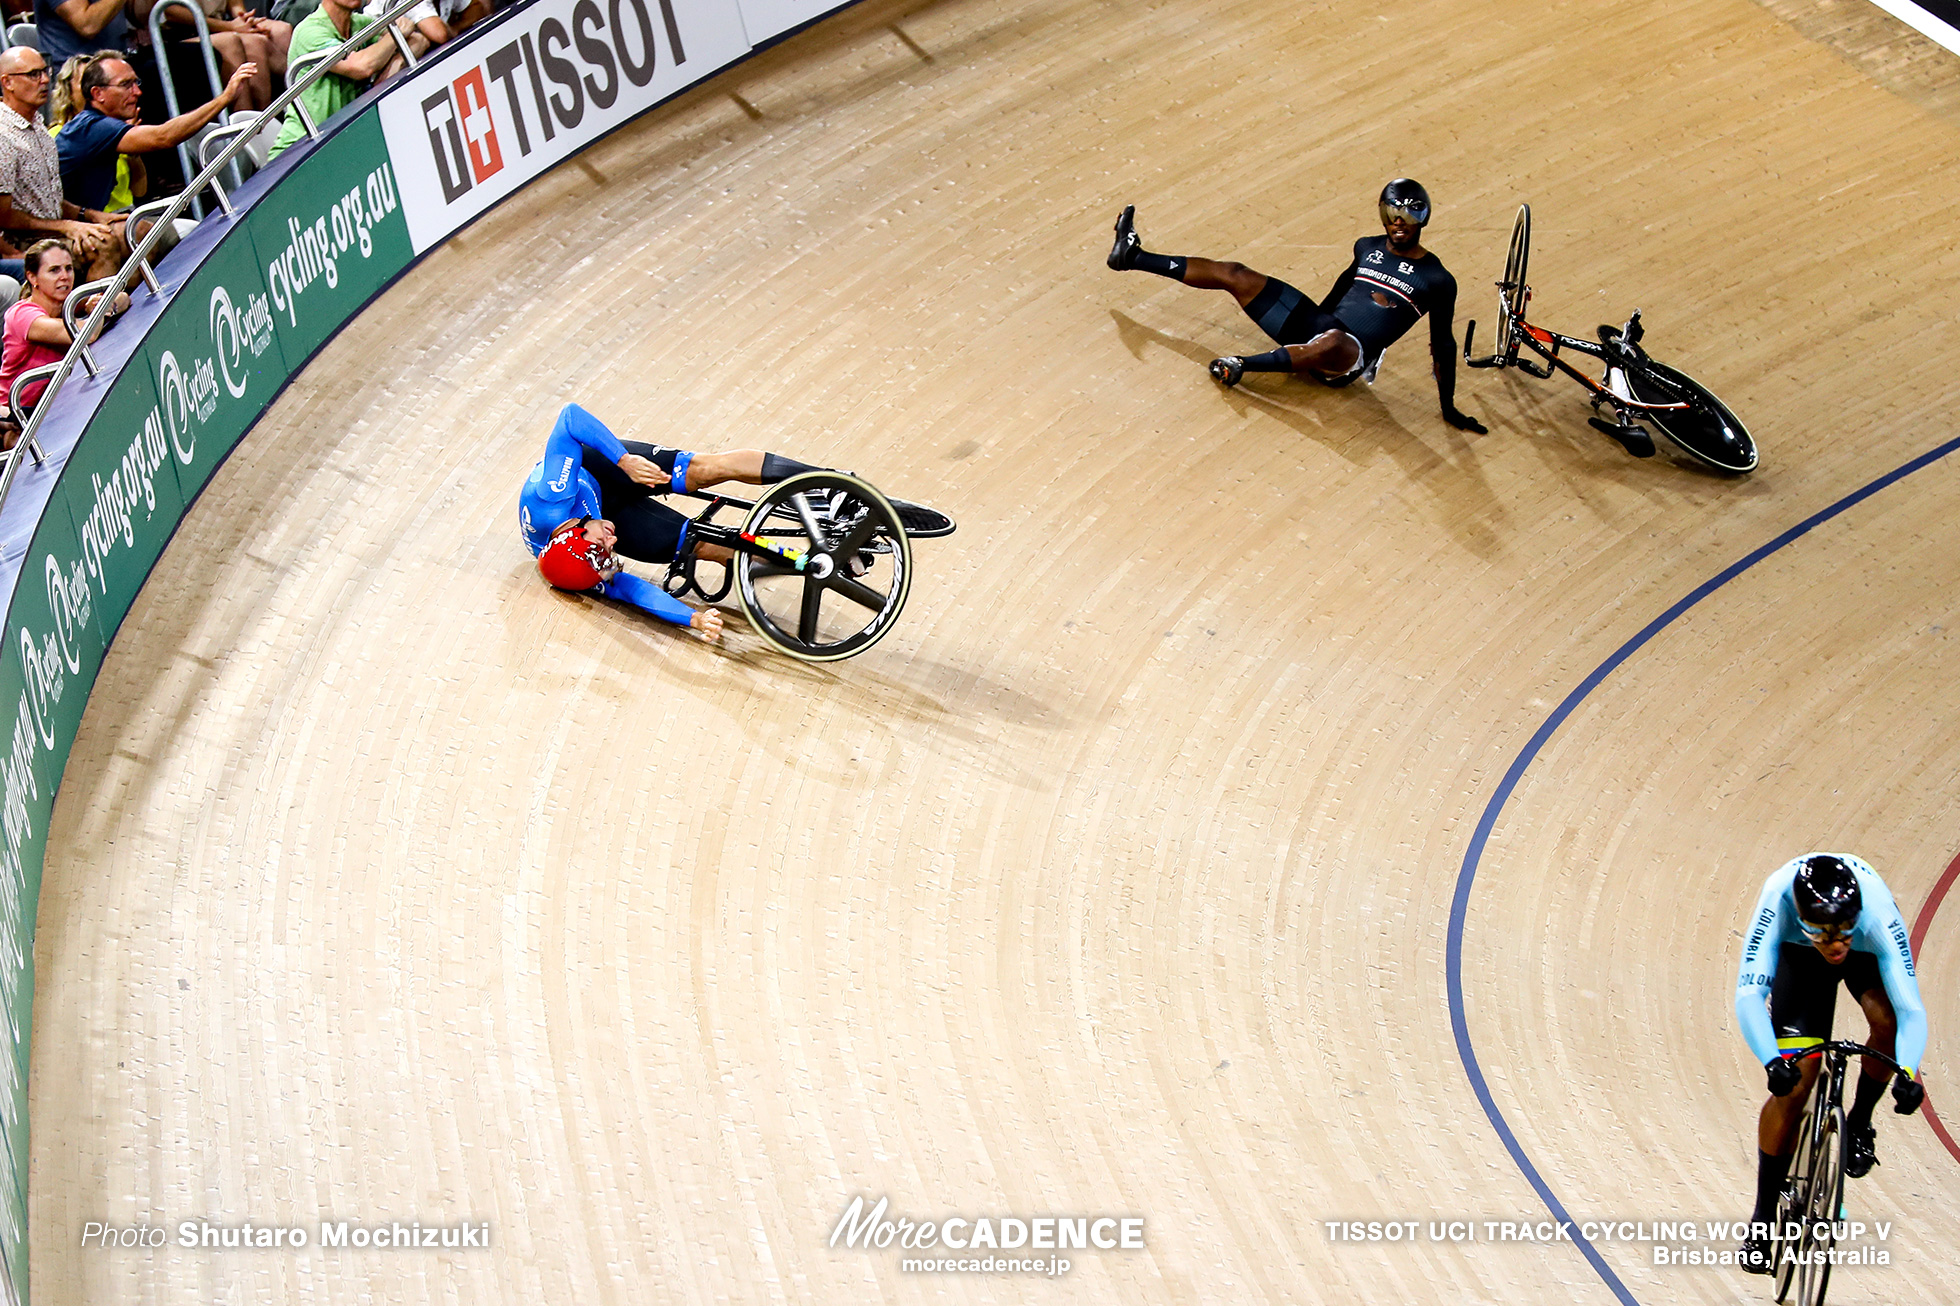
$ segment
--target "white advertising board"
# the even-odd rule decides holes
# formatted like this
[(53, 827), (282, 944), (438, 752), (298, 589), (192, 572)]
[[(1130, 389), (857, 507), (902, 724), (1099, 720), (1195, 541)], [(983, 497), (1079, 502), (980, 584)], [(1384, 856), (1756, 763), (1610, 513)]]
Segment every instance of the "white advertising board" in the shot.
[(433, 61), (378, 107), (415, 253), (419, 254), (547, 169), (640, 112), (747, 54), (750, 49), (737, 0), (541, 0), (465, 47), (466, 53)]
[(749, 41), (753, 44), (759, 45), (774, 37), (844, 6), (849, 0), (739, 0), (739, 7)]
[[(1872, 0), (1876, 5), (1949, 50), (1960, 54), (1960, 0)], [(745, 15), (748, 6), (743, 4)]]

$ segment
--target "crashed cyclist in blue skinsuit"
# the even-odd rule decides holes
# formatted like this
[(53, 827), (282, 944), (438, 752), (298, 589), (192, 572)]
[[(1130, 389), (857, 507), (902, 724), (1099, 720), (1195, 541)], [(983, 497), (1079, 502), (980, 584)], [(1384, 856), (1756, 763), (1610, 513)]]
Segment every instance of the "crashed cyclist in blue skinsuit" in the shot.
[[(1752, 1235), (1739, 1249), (1738, 1264), (1753, 1273), (1770, 1273), (1767, 1231), (1792, 1160), (1805, 1102), (1822, 1064), (1801, 1054), (1830, 1039), (1837, 986), (1844, 984), (1870, 1023), (1866, 1045), (1895, 1059), (1903, 1071), (1892, 1085), (1896, 1112), (1910, 1115), (1925, 1097), (1917, 1075), (1928, 1041), (1927, 1013), (1919, 992), (1906, 924), (1889, 889), (1869, 863), (1845, 854), (1811, 853), (1786, 863), (1766, 880), (1749, 924), (1734, 998), (1739, 1029), (1766, 1073), (1770, 1095), (1758, 1117), (1759, 1172)], [(1845, 1174), (1860, 1179), (1877, 1163), (1872, 1112), (1893, 1072), (1884, 1062), (1865, 1057), (1844, 1131)]]
[[(688, 518), (656, 500), (669, 490), (688, 491), (731, 481), (766, 485), (818, 467), (755, 449), (703, 454), (622, 440), (579, 405), (567, 404), (548, 435), (545, 454), (526, 479), (519, 501), (520, 530), (542, 573), (555, 586), (620, 600), (673, 624), (689, 626), (703, 639), (714, 641), (723, 629), (720, 614), (712, 609), (695, 609), (667, 594), (656, 585), (619, 568), (612, 551), (648, 563), (665, 563), (687, 545)], [(701, 559), (726, 564), (732, 556), (725, 548), (702, 543), (694, 548)]]

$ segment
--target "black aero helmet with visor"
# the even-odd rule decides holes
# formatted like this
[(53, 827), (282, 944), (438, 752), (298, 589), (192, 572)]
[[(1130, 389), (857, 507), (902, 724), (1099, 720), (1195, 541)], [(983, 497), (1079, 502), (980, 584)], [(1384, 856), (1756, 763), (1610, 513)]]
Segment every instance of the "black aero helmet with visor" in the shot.
[(1389, 182), (1383, 189), (1378, 202), (1381, 220), (1385, 226), (1392, 217), (1400, 217), (1421, 228), (1429, 221), (1431, 214), (1430, 200), (1425, 189), (1412, 179), (1399, 178)]
[(1855, 872), (1846, 860), (1834, 854), (1818, 853), (1802, 858), (1791, 886), (1799, 917), (1808, 932), (1814, 935), (1841, 936), (1855, 925), (1862, 908), (1861, 895)]

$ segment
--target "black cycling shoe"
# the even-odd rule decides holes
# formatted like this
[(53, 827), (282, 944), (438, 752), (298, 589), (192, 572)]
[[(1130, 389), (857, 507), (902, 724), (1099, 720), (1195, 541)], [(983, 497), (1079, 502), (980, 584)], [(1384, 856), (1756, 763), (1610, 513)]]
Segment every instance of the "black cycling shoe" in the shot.
[(1244, 369), (1243, 359), (1235, 356), (1212, 359), (1208, 367), (1210, 375), (1217, 381), (1228, 388), (1235, 387), (1243, 377)]
[(1845, 1141), (1845, 1174), (1851, 1178), (1861, 1178), (1868, 1174), (1873, 1167), (1880, 1164), (1875, 1154), (1875, 1129), (1870, 1126), (1861, 1127), (1853, 1125), (1847, 1127)]
[(1771, 1257), (1771, 1242), (1767, 1239), (1753, 1236), (1744, 1240), (1738, 1250), (1737, 1267), (1751, 1274), (1770, 1275), (1775, 1267)]
[(895, 498), (888, 498), (889, 502), (899, 518), (900, 525), (909, 538), (936, 538), (952, 534), (956, 529), (956, 524), (946, 515), (934, 509)]
[(1630, 454), (1638, 458), (1649, 458), (1655, 455), (1656, 449), (1651, 435), (1643, 428), (1635, 424), (1617, 425), (1597, 417), (1589, 418), (1589, 424), (1615, 440)]
[(1114, 224), (1115, 239), (1107, 259), (1107, 266), (1112, 270), (1130, 270), (1134, 265), (1135, 256), (1141, 249), (1140, 240), (1134, 229), (1134, 204), (1125, 207)]

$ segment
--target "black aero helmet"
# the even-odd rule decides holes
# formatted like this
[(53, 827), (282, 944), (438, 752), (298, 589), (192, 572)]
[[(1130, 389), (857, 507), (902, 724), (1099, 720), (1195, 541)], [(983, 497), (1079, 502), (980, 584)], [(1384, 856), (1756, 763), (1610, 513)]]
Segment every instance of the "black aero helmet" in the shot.
[(1847, 929), (1857, 920), (1862, 908), (1861, 896), (1854, 869), (1842, 858), (1833, 854), (1818, 853), (1801, 858), (1792, 888), (1799, 917), (1807, 925), (1838, 930)]
[(1399, 178), (1389, 182), (1383, 189), (1378, 202), (1381, 219), (1385, 226), (1392, 216), (1399, 216), (1422, 228), (1429, 221), (1431, 213), (1430, 199), (1425, 189), (1413, 179)]

